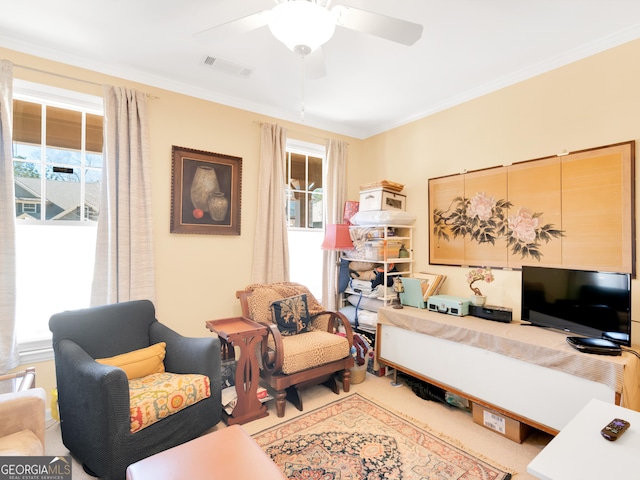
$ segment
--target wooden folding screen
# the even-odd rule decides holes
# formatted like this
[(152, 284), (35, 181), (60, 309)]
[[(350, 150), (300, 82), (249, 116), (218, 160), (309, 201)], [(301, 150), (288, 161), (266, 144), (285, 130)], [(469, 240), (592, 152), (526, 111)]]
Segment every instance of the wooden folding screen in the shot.
[(551, 266), (592, 270), (635, 273), (635, 182), (634, 165), (635, 141), (622, 143), (553, 157), (516, 163), (511, 165), (433, 179), (429, 180), (430, 242), (430, 264), (488, 266), (519, 269), (524, 265)]

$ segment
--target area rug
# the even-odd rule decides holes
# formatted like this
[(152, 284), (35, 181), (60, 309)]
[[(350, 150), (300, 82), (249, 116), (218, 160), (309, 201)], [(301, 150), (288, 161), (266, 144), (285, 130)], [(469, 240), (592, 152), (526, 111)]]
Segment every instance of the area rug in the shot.
[(281, 469), (289, 480), (344, 480), (399, 479), (408, 480), (427, 479), (450, 480), (511, 480), (511, 474), (443, 439), (416, 424), (357, 394), (352, 395), (304, 414), (299, 417), (253, 435), (253, 437)]

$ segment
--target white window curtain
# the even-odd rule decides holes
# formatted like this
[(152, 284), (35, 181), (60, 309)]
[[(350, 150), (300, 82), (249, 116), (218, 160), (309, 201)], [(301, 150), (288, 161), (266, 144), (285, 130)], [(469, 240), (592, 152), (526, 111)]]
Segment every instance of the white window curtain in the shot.
[(280, 126), (264, 123), (262, 127), (261, 136), (261, 154), (259, 171), (258, 202), (253, 258), (252, 283), (268, 283), (289, 281), (289, 256), (286, 217), (285, 184), (286, 130)]
[(142, 299), (155, 300), (155, 274), (152, 224), (151, 169), (146, 94), (133, 90), (105, 85), (103, 89), (104, 101), (104, 157), (102, 188), (102, 197), (98, 223), (95, 267), (91, 302), (92, 306)]
[(4, 373), (16, 367), (19, 363), (19, 357), (16, 336), (16, 260), (15, 227), (15, 197), (13, 168), (12, 139), (13, 64), (6, 60), (0, 60), (0, 226), (0, 373)]
[[(347, 197), (346, 174), (347, 150), (347, 142), (328, 138), (326, 142), (327, 158), (324, 177), (326, 189), (325, 200), (327, 209), (326, 213), (325, 224), (338, 224), (343, 223), (344, 207)], [(336, 271), (340, 251), (324, 250), (323, 255), (323, 289), (322, 294), (323, 302), (328, 310), (337, 310), (336, 298), (337, 296)]]

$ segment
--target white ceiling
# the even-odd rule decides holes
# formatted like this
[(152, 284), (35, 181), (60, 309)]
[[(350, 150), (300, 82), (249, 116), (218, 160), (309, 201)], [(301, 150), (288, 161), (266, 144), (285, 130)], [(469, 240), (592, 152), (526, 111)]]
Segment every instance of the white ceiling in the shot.
[[(266, 27), (234, 37), (205, 42), (193, 35), (216, 25), (274, 6), (273, 0), (0, 0), (0, 46), (302, 124), (300, 107), (304, 96), (304, 124), (359, 138), (365, 138), (533, 76), (640, 37), (640, 0), (333, 0), (333, 5), (342, 4), (422, 24), (423, 37), (410, 47), (340, 27), (322, 49), (327, 74), (319, 79), (305, 79), (303, 95), (302, 60), (277, 41)], [(251, 76), (245, 78), (222, 72), (204, 64), (207, 55), (253, 69)]]

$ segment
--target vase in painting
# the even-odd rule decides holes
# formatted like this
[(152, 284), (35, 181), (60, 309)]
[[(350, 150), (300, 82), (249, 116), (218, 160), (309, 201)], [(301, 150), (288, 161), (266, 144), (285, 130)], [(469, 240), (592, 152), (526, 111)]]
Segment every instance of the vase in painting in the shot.
[(215, 192), (219, 192), (219, 184), (216, 172), (214, 168), (210, 166), (198, 166), (194, 175), (190, 191), (191, 200), (195, 209), (200, 209), (204, 212), (208, 212), (208, 204), (210, 195)]
[(212, 192), (208, 199), (208, 211), (211, 217), (215, 221), (220, 221), (224, 220), (227, 213), (228, 207), (228, 200), (223, 192)]

